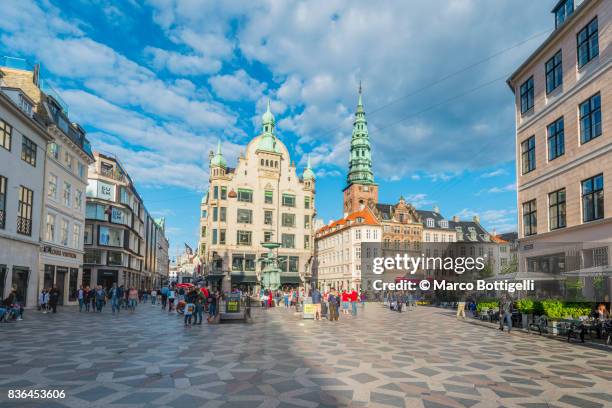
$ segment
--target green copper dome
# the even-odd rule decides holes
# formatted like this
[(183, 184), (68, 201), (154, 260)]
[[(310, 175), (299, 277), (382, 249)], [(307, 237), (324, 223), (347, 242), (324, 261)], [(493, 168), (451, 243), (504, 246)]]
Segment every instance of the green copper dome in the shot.
[(263, 133), (260, 140), (258, 145), (257, 150), (268, 151), (268, 152), (281, 153), (275, 136), (274, 135), (275, 119), (270, 109), (270, 101), (268, 100), (266, 112), (262, 116), (262, 127)]
[(219, 167), (226, 168), (227, 164), (226, 161), (221, 152), (221, 143), (222, 142), (218, 141), (217, 152), (212, 158), (210, 162), (211, 167), (215, 166)]
[[(270, 109), (270, 100), (268, 99), (266, 112), (262, 115), (262, 124), (264, 128), (264, 132), (269, 131), (271, 133), (275, 125), (275, 118)], [(270, 129), (266, 129), (266, 125), (270, 125)]]
[(360, 84), (357, 109), (355, 115), (355, 119), (353, 127), (350, 151), (349, 166), (349, 171), (347, 177), (347, 186), (354, 184), (375, 184), (372, 168), (372, 164), (371, 149), (365, 112), (363, 107), (361, 89)]
[(306, 180), (313, 180), (315, 179), (315, 175), (311, 168), (310, 156), (309, 154), (307, 161), (307, 166), (303, 173), (303, 179)]

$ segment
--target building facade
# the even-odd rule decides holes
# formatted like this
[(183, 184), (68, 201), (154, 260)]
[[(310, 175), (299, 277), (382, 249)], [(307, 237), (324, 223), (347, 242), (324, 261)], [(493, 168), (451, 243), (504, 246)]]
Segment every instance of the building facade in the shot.
[[(555, 29), (539, 48), (508, 78), (508, 83), (515, 95), (516, 113), (516, 149), (519, 240), (519, 271), (548, 274), (566, 278), (573, 277), (581, 281), (587, 291), (593, 293), (594, 289), (586, 278), (594, 276), (611, 276), (609, 264), (612, 235), (612, 142), (612, 50), (610, 46), (612, 33), (608, 28), (612, 21), (612, 3), (602, 0), (590, 0), (578, 1), (567, 0), (559, 2), (553, 11), (555, 18)], [(609, 278), (607, 292), (600, 300), (609, 301), (612, 285)]]
[[(362, 253), (362, 250), (369, 251), (370, 247), (362, 247), (362, 243), (374, 244), (382, 242), (383, 232), (383, 227), (369, 207), (363, 206), (360, 211), (354, 212), (317, 230), (315, 236), (315, 244), (316, 254), (314, 262), (313, 278), (318, 288), (323, 291), (327, 291), (332, 288), (340, 290), (350, 290), (354, 289), (358, 291), (362, 290), (362, 257), (372, 258), (375, 253)], [(363, 287), (369, 287), (367, 282), (363, 282)], [(364, 265), (369, 266), (370, 262), (365, 261)]]
[(122, 285), (145, 289), (161, 284), (165, 277), (157, 274), (158, 270), (166, 272), (164, 264), (168, 266), (167, 251), (159, 250), (159, 246), (167, 247), (163, 231), (147, 211), (144, 204), (127, 172), (115, 157), (95, 152), (95, 162), (89, 167), (89, 177), (86, 194), (85, 256), (83, 278), (83, 285), (101, 285), (108, 288), (115, 282)]
[(217, 153), (210, 155), (210, 176), (208, 192), (200, 207), (201, 216), (199, 250), (204, 262), (207, 279), (211, 285), (219, 285), (226, 289), (239, 286), (245, 289), (255, 289), (261, 281), (262, 264), (258, 261), (267, 250), (261, 246), (261, 242), (279, 242), (282, 246), (278, 249), (281, 271), (281, 286), (308, 284), (313, 252), (313, 219), (315, 215), (315, 178), (308, 159), (308, 165), (300, 178), (286, 147), (275, 134), (275, 120), (269, 107), (262, 117), (262, 133), (250, 141), (243, 155), (238, 158), (236, 168), (229, 168), (218, 144)]
[[(15, 86), (10, 79), (10, 69), (0, 68), (0, 268), (0, 293), (3, 299), (9, 294), (12, 288), (16, 289), (17, 301), (26, 307), (36, 306), (38, 289), (41, 217), (43, 213), (44, 201), (45, 156), (47, 145), (53, 139), (47, 131), (43, 118), (38, 114), (39, 104), (34, 100), (20, 87)], [(29, 86), (36, 88), (35, 77), (30, 73)]]

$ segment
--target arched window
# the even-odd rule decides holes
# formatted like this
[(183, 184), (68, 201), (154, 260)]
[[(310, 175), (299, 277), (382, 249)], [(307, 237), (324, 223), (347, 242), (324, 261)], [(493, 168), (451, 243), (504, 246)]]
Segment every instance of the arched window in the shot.
[(261, 162), (262, 167), (264, 164), (264, 160), (262, 157)]
[(269, 160), (266, 159), (265, 163), (266, 167), (269, 167)]

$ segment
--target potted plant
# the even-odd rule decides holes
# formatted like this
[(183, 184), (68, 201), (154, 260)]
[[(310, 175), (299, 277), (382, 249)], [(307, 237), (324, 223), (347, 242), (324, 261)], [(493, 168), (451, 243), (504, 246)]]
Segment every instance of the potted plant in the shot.
[(544, 313), (548, 318), (548, 332), (556, 335), (559, 334), (558, 323), (564, 316), (563, 304), (561, 301), (553, 299), (542, 300), (541, 304)]
[(522, 321), (522, 325), (523, 329), (527, 329), (532, 316), (534, 311), (535, 304), (533, 300), (528, 298), (523, 298), (525, 299), (520, 299), (516, 301), (516, 306), (517, 310), (521, 313)]

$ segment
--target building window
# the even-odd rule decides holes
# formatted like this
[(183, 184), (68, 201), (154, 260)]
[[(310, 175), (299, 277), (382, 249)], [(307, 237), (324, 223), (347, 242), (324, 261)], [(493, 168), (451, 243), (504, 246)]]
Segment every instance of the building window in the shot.
[(273, 232), (269, 231), (264, 231), (264, 242), (269, 243), (267, 242), (272, 242), (272, 238)]
[(60, 148), (58, 144), (54, 142), (53, 142), (48, 145), (48, 152), (50, 156), (56, 160), (59, 160), (60, 150)]
[(252, 202), (252, 190), (246, 189), (238, 189), (237, 197), (239, 202)]
[(71, 207), (71, 186), (69, 183), (65, 182), (64, 183), (63, 197), (64, 199), (64, 205), (68, 207)]
[(84, 179), (85, 177), (85, 167), (83, 163), (79, 162), (77, 163), (78, 173), (79, 178)]
[(215, 245), (217, 244), (217, 229), (213, 229), (212, 232), (212, 244)]
[(598, 39), (598, 21), (596, 17), (588, 23), (577, 35), (577, 62), (579, 68), (583, 66), (589, 62), (599, 54)]
[(281, 244), (283, 248), (295, 248), (295, 235), (293, 234), (282, 234)]
[(598, 94), (594, 95), (584, 102), (580, 104), (579, 108), (580, 116), (580, 121), (581, 143), (586, 143), (595, 138), (601, 135), (602, 131), (601, 119), (601, 100), (599, 92)]
[(282, 216), (282, 226), (285, 227), (295, 227), (295, 214), (285, 213), (283, 213)]
[(535, 143), (535, 136), (531, 136), (531, 137), (521, 143), (522, 172), (524, 174), (528, 173), (532, 171), (536, 168)]
[(221, 200), (226, 200), (227, 198), (227, 187), (225, 186), (221, 186), (220, 190), (221, 194)]
[(562, 84), (562, 77), (563, 73), (562, 68), (562, 52), (560, 49), (556, 54), (545, 63), (546, 83), (546, 92), (549, 93), (555, 89)]
[(311, 205), (311, 200), (309, 196), (305, 196), (304, 199), (304, 208), (306, 209), (310, 209)]
[(310, 215), (305, 215), (304, 218), (304, 228), (308, 229), (309, 227), (310, 229)]
[(533, 108), (534, 104), (534, 83), (533, 76), (532, 76), (524, 82), (520, 87), (520, 97), (521, 113), (523, 114)]
[(426, 222), (427, 227), (429, 228), (433, 228), (434, 226), (434, 220), (430, 218), (428, 218)]
[(222, 222), (226, 222), (227, 218), (227, 208), (225, 207), (220, 207), (220, 221)]
[(45, 239), (46, 241), (50, 242), (54, 242), (55, 236), (55, 222), (56, 218), (54, 214), (52, 214), (48, 213), (46, 218)]
[(80, 210), (82, 209), (83, 197), (83, 192), (79, 190), (76, 190), (75, 193), (75, 209)]
[(282, 197), (282, 205), (284, 206), (291, 207), (295, 207), (295, 195), (287, 194), (283, 194)]
[(304, 235), (304, 249), (310, 249), (310, 235)]
[(565, 227), (566, 225), (566, 193), (564, 188), (560, 190), (556, 191), (549, 194), (549, 224), (550, 230), (553, 230)]
[(69, 223), (67, 219), (62, 218), (60, 228), (60, 244), (64, 246), (68, 246), (68, 235)]
[(0, 146), (7, 150), (11, 151), (12, 130), (12, 126), (3, 120), (0, 119)]
[(273, 223), (273, 212), (270, 210), (265, 210), (264, 213), (264, 224), (267, 225), (272, 225)]
[(237, 233), (237, 244), (240, 245), (251, 245), (251, 240), (252, 232), (250, 231), (246, 231), (238, 230)]
[(122, 252), (112, 251), (108, 251), (107, 254), (107, 265), (116, 266), (122, 266), (123, 264)]
[(213, 207), (213, 222), (217, 222), (218, 220), (218, 211), (219, 213), (218, 207)]
[(559, 27), (572, 13), (573, 15), (574, 7), (574, 0), (566, 0), (559, 3), (553, 11), (555, 15), (555, 29)]
[(522, 204), (523, 214), (523, 222), (524, 236), (533, 235), (537, 233), (537, 217), (536, 200), (532, 200)]
[(93, 243), (93, 225), (86, 225), (84, 231), (84, 243), (88, 245), (94, 244)]
[(0, 229), (5, 229), (6, 213), (6, 206), (7, 184), (7, 178), (0, 175)]
[(201, 237), (204, 237), (202, 238), (206, 237), (206, 226), (201, 226)]
[(238, 223), (242, 223), (251, 224), (252, 222), (252, 210), (248, 209), (238, 209), (237, 212), (237, 221)]
[(219, 188), (218, 186), (214, 186), (213, 189), (213, 199), (218, 199), (219, 197)]
[(603, 173), (583, 181), (582, 182), (582, 196), (583, 222), (587, 222), (603, 218), (604, 216), (604, 186)]
[(264, 200), (265, 204), (272, 204), (273, 202), (273, 191), (268, 191), (267, 189), (264, 193)]
[(35, 167), (36, 163), (37, 145), (32, 141), (26, 137), (22, 135), (22, 148), (21, 159), (27, 163)]
[(547, 127), (548, 139), (548, 149), (549, 153), (548, 157), (550, 161), (564, 154), (564, 122), (563, 118), (560, 118), (554, 122)]
[(77, 224), (73, 224), (73, 237), (72, 241), (73, 245), (72, 244), (73, 248), (78, 249), (82, 246), (80, 244), (81, 240), (80, 238), (81, 232), (81, 226)]
[(224, 229), (220, 229), (219, 232), (219, 244), (224, 245), (226, 242), (226, 230)]
[(33, 191), (23, 186), (20, 186), (19, 195), (18, 209), (17, 226), (17, 233), (25, 235), (31, 236), (32, 232), (32, 217), (33, 213), (32, 209), (33, 205)]
[(57, 197), (58, 177), (57, 176), (53, 174), (49, 174), (48, 189), (47, 193), (48, 197), (53, 199), (57, 199)]

